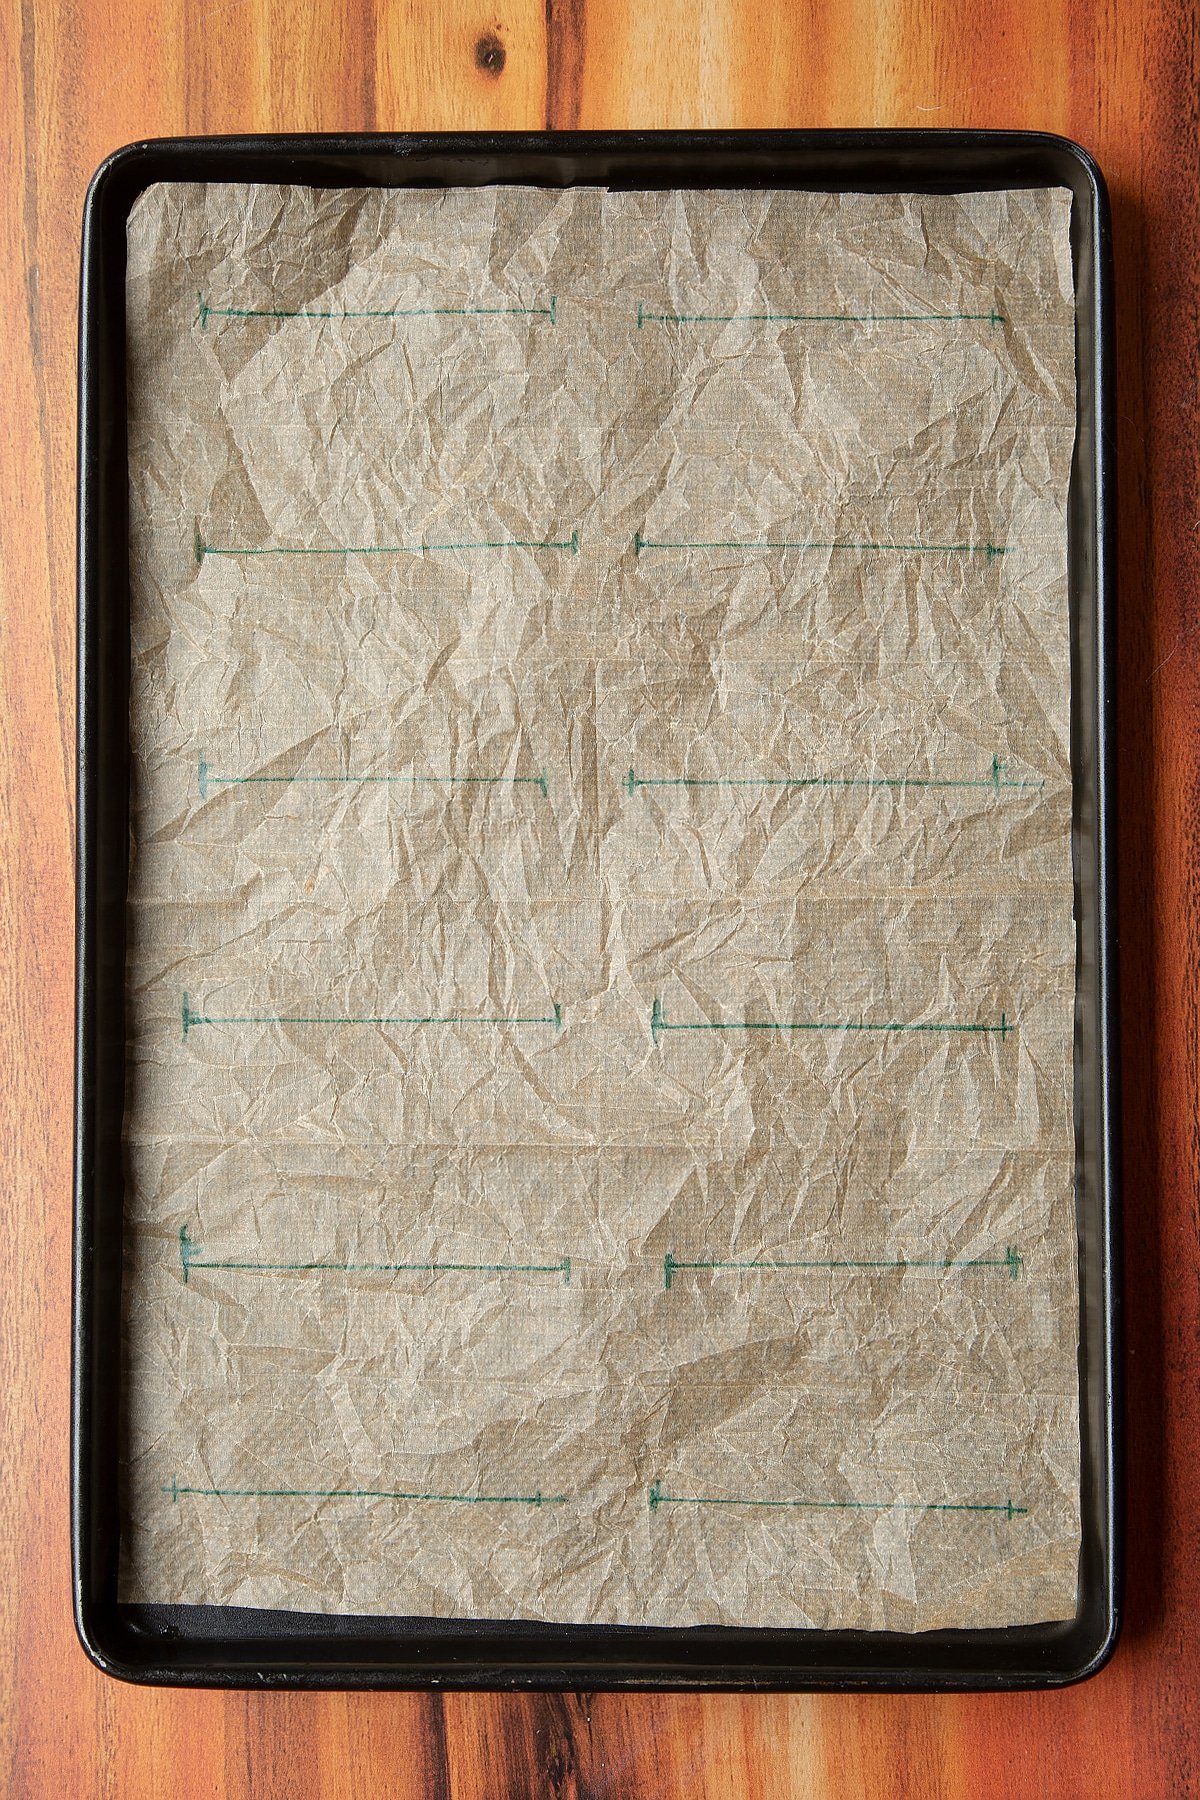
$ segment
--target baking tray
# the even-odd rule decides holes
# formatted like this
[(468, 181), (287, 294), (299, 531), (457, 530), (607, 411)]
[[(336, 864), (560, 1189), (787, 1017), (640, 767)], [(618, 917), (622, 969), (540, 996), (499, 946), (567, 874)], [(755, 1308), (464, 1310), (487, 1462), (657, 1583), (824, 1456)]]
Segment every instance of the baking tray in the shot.
[[(1112, 732), (1113, 418), (1111, 247), (1106, 187), (1094, 161), (1073, 142), (1044, 134), (952, 131), (275, 136), (147, 141), (116, 151), (95, 175), (85, 202), (80, 312), (77, 1023), (72, 1452), (73, 1595), (77, 1629), (86, 1652), (104, 1671), (136, 1682), (250, 1687), (669, 1688), (892, 1690), (1015, 1688), (1065, 1685), (1097, 1671), (1113, 1650), (1119, 1625), (1122, 1535), (1120, 1491), (1117, 1071)], [(128, 738), (129, 624), (125, 375), (125, 229), (132, 202), (149, 183), (252, 180), (325, 186), (596, 184), (625, 188), (736, 187), (941, 191), (1053, 185), (1072, 190), (1079, 424), (1069, 492), (1074, 866), (1078, 939), (1075, 1108), (1081, 1340), (1082, 1548), (1076, 1618), (1032, 1627), (908, 1633), (716, 1628), (642, 1628), (313, 1615), (221, 1607), (124, 1605), (117, 1601), (125, 1039), (124, 994), (129, 773)]]

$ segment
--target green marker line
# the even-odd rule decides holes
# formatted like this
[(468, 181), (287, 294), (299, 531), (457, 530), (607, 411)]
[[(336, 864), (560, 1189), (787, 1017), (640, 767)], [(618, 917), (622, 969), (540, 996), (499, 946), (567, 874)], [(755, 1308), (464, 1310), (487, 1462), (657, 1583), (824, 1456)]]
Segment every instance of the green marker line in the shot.
[(1003, 790), (1036, 790), (1045, 788), (1044, 778), (1025, 780), (1004, 776), (1005, 761), (994, 754), (989, 775), (970, 778), (931, 778), (912, 776), (865, 776), (845, 777), (824, 775), (775, 777), (639, 777), (631, 767), (622, 785), (631, 797), (641, 788), (657, 787), (696, 788), (749, 787), (767, 789), (809, 788), (832, 789), (877, 788), (902, 789), (989, 789), (997, 793)]
[(561, 1494), (547, 1496), (539, 1491), (532, 1494), (476, 1494), (348, 1488), (325, 1489), (275, 1488), (224, 1488), (183, 1485), (173, 1476), (169, 1485), (163, 1485), (161, 1491), (170, 1495), (173, 1503), (183, 1496), (211, 1498), (359, 1499), (470, 1504), (509, 1504), (539, 1507), (566, 1503), (569, 1497)]
[(320, 1025), (432, 1025), (500, 1027), (523, 1025), (553, 1026), (557, 1032), (562, 1026), (562, 1009), (560, 1003), (554, 1002), (551, 1016), (526, 1016), (475, 1017), (466, 1015), (387, 1016), (367, 1015), (211, 1015), (193, 1011), (189, 995), (185, 992), (182, 997), (182, 1032), (185, 1042), (191, 1030), (202, 1025), (248, 1025), (271, 1024)]
[(210, 318), (248, 319), (253, 318), (285, 319), (298, 318), (325, 320), (332, 319), (497, 316), (537, 316), (549, 318), (551, 324), (557, 324), (557, 296), (550, 297), (548, 306), (448, 307), (434, 307), (359, 309), (273, 309), (220, 307), (209, 304), (202, 293), (198, 292), (198, 324), (205, 331)]
[(1009, 546), (968, 543), (864, 542), (844, 540), (650, 540), (637, 531), (634, 540), (635, 555), (639, 557), (644, 551), (680, 549), (836, 551), (863, 552), (985, 555), (988, 563), (1009, 553)]
[(214, 773), (206, 759), (200, 755), (197, 767), (198, 786), (201, 800), (207, 800), (210, 789), (219, 786), (278, 785), (398, 785), (535, 786), (548, 799), (548, 778), (544, 770), (533, 776), (480, 775), (473, 774), (442, 776), (421, 773), (342, 775), (329, 774), (235, 775)]
[(637, 308), (637, 325), (640, 330), (648, 322), (690, 323), (703, 322), (779, 322), (864, 324), (872, 323), (925, 322), (985, 322), (995, 326), (1006, 322), (1005, 316), (994, 309), (986, 313), (949, 312), (945, 313), (802, 313), (775, 312), (722, 314), (662, 312), (648, 311), (640, 301)]
[(650, 1027), (652, 1039), (656, 1044), (661, 1034), (670, 1031), (748, 1031), (897, 1033), (902, 1032), (952, 1034), (998, 1035), (1003, 1040), (1017, 1029), (1003, 1011), (998, 1024), (945, 1022), (911, 1022), (891, 1021), (874, 1023), (850, 1021), (703, 1021), (673, 1024), (666, 1020), (661, 1000), (656, 997), (652, 1004)]
[(663, 1492), (661, 1481), (655, 1481), (649, 1491), (649, 1506), (652, 1513), (667, 1505), (776, 1508), (819, 1511), (825, 1510), (900, 1511), (946, 1513), (1000, 1514), (1010, 1520), (1028, 1514), (1029, 1508), (1015, 1505), (1010, 1497), (1003, 1503), (956, 1503), (908, 1502), (897, 1499), (875, 1501), (819, 1500), (799, 1498), (773, 1499), (738, 1496), (731, 1497), (671, 1495)]
[(183, 1282), (187, 1286), (192, 1269), (204, 1269), (269, 1273), (273, 1272), (292, 1273), (331, 1272), (386, 1274), (455, 1272), (489, 1274), (526, 1273), (562, 1275), (564, 1286), (569, 1286), (571, 1278), (571, 1258), (565, 1257), (553, 1263), (541, 1265), (502, 1263), (493, 1264), (438, 1261), (425, 1263), (339, 1262), (318, 1261), (296, 1262), (270, 1262), (212, 1259), (204, 1258), (198, 1246), (191, 1241), (186, 1224), (180, 1227), (179, 1246)]
[(195, 561), (202, 565), (206, 556), (242, 557), (247, 556), (311, 557), (316, 556), (384, 555), (411, 555), (468, 550), (523, 548), (537, 550), (565, 551), (577, 555), (579, 551), (579, 531), (575, 529), (568, 540), (461, 540), (400, 545), (342, 545), (297, 547), (275, 546), (219, 546), (207, 543), (197, 529), (194, 540)]
[(1003, 1258), (952, 1259), (826, 1259), (804, 1260), (761, 1258), (742, 1260), (681, 1260), (669, 1253), (664, 1258), (664, 1291), (671, 1291), (674, 1276), (680, 1271), (708, 1271), (767, 1272), (775, 1270), (885, 1272), (915, 1270), (942, 1272), (982, 1269), (1004, 1269), (1014, 1281), (1021, 1274), (1023, 1259), (1014, 1246), (1009, 1246)]

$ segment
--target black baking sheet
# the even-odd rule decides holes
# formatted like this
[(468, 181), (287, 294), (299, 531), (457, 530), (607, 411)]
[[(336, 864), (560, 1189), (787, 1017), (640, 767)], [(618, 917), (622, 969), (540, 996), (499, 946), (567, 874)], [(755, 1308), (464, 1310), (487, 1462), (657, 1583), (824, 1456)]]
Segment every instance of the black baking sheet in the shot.
[[(78, 1000), (72, 1510), (75, 1616), (85, 1649), (106, 1671), (135, 1681), (210, 1685), (918, 1689), (1058, 1685), (1094, 1672), (1112, 1651), (1119, 1613), (1116, 1225), (1117, 1209), (1115, 978), (1111, 817), (1112, 341), (1108, 208), (1100, 172), (1079, 147), (1043, 134), (946, 132), (708, 133), (286, 137), (161, 141), (129, 146), (105, 162), (89, 190), (84, 219), (80, 350)], [(120, 1605), (117, 1600), (125, 1031), (124, 1004), (128, 803), (129, 604), (125, 427), (125, 226), (132, 203), (148, 184), (167, 181), (253, 181), (352, 186), (590, 183), (626, 188), (735, 187), (940, 191), (1053, 184), (1072, 190), (1079, 417), (1069, 503), (1076, 916), (1078, 928), (1075, 1110), (1079, 1241), (1083, 1539), (1076, 1618), (1032, 1627), (912, 1634), (721, 1628), (653, 1629), (314, 1615), (230, 1608)]]

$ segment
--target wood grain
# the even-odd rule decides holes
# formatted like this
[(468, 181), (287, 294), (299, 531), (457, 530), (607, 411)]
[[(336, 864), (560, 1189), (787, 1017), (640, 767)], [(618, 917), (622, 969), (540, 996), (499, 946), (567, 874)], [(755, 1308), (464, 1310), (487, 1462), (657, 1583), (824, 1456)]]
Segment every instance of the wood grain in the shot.
[[(1199, 1793), (1200, 1191), (1200, 859), (1200, 502), (1197, 485), (1198, 328), (1197, 10), (1190, 0), (994, 0), (985, 8), (912, 0), (517, 0), (496, 8), (459, 0), (4, 0), (2, 258), (0, 746), (4, 799), (0, 1028), (5, 1207), (0, 1245), (0, 1784), (16, 1798), (435, 1796), (466, 1800), (885, 1796), (957, 1800), (1053, 1795), (1139, 1800)], [(1128, 1627), (1115, 1660), (1094, 1682), (1059, 1695), (971, 1698), (224, 1695), (129, 1690), (94, 1673), (75, 1643), (69, 1615), (66, 1479), (71, 1108), (74, 555), (74, 354), (79, 208), (90, 171), (111, 148), (142, 136), (242, 130), (542, 126), (960, 125), (1044, 128), (1077, 137), (1098, 155), (1114, 193), (1119, 297), (1121, 884), (1126, 1163), (1130, 1533)]]

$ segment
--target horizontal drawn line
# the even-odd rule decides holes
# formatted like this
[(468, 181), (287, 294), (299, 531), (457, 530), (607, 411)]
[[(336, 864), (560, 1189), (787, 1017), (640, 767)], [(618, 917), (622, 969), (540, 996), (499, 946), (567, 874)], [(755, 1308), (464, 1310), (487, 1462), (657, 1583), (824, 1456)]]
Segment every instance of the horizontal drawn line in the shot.
[(791, 540), (651, 540), (637, 531), (634, 540), (635, 555), (639, 557), (645, 551), (678, 549), (779, 550), (916, 554), (956, 554), (985, 556), (989, 563), (1009, 553), (1009, 547), (990, 543), (942, 543)]
[(1021, 1275), (1023, 1259), (1014, 1247), (1009, 1246), (1003, 1258), (951, 1259), (889, 1259), (867, 1260), (841, 1258), (805, 1260), (758, 1258), (743, 1260), (681, 1260), (669, 1253), (664, 1258), (664, 1291), (671, 1291), (675, 1275), (681, 1271), (743, 1272), (812, 1271), (889, 1272), (915, 1270), (935, 1272), (969, 1271), (980, 1269), (1005, 1270), (1014, 1281)]
[(730, 322), (836, 323), (851, 324), (917, 322), (985, 322), (995, 326), (1006, 322), (1005, 316), (994, 309), (985, 313), (950, 312), (946, 313), (791, 313), (787, 312), (731, 313), (726, 314), (662, 312), (648, 311), (640, 301), (637, 308), (637, 325), (640, 330), (648, 322), (685, 323)]
[(175, 1502), (182, 1496), (213, 1498), (358, 1499), (469, 1504), (508, 1504), (538, 1507), (567, 1503), (567, 1495), (528, 1494), (446, 1493), (356, 1488), (309, 1489), (291, 1488), (224, 1488), (183, 1485), (173, 1476), (170, 1484), (160, 1490)]
[(548, 318), (551, 324), (557, 324), (557, 296), (550, 296), (548, 306), (450, 307), (402, 307), (355, 309), (311, 309), (234, 308), (210, 305), (198, 291), (198, 321), (202, 330), (207, 329), (209, 318), (248, 319), (254, 318), (281, 319), (314, 319), (319, 320), (436, 317), (503, 316), (538, 316)]
[(702, 1021), (682, 1023), (667, 1022), (660, 998), (655, 998), (652, 1005), (650, 1028), (653, 1041), (657, 1043), (661, 1033), (677, 1031), (762, 1031), (827, 1033), (846, 1032), (873, 1033), (916, 1033), (997, 1035), (1003, 1040), (1017, 1029), (1002, 1011), (999, 1023), (921, 1022), (898, 1021), (874, 1022), (850, 1021)]
[(267, 775), (232, 775), (215, 773), (202, 755), (198, 760), (197, 771), (199, 792), (202, 800), (208, 799), (210, 789), (219, 786), (288, 785), (424, 785), (501, 786), (505, 787), (536, 786), (544, 797), (549, 797), (548, 779), (545, 771), (529, 776), (481, 775), (470, 774), (445, 776), (418, 773), (345, 775), (299, 774)]
[(575, 529), (568, 540), (460, 540), (399, 545), (340, 545), (299, 547), (275, 546), (216, 546), (205, 541), (198, 530), (195, 535), (194, 549), (196, 563), (201, 566), (207, 556), (243, 557), (254, 556), (297, 557), (371, 555), (416, 555), (467, 550), (496, 550), (516, 548), (538, 550), (562, 551), (577, 555), (579, 551), (579, 532)]
[(319, 1261), (297, 1262), (270, 1262), (212, 1259), (204, 1258), (199, 1247), (191, 1241), (186, 1224), (180, 1227), (179, 1241), (180, 1261), (184, 1285), (188, 1284), (191, 1271), (195, 1269), (221, 1270), (238, 1272), (289, 1273), (330, 1272), (386, 1274), (403, 1273), (553, 1274), (562, 1276), (564, 1287), (571, 1283), (571, 1258), (566, 1257), (549, 1264), (430, 1262), (339, 1262)]
[(554, 1001), (551, 1016), (516, 1016), (477, 1017), (466, 1015), (387, 1016), (379, 1015), (298, 1015), (270, 1014), (244, 1015), (212, 1015), (192, 1010), (189, 994), (182, 995), (182, 1034), (185, 1042), (191, 1031), (201, 1026), (280, 1024), (309, 1025), (399, 1025), (422, 1026), (436, 1025), (498, 1027), (525, 1025), (552, 1026), (557, 1032), (562, 1026), (562, 1007)]
[(729, 1497), (672, 1495), (664, 1493), (660, 1481), (655, 1481), (649, 1491), (649, 1506), (652, 1513), (667, 1505), (775, 1508), (802, 1510), (846, 1510), (984, 1514), (998, 1514), (1010, 1520), (1028, 1513), (1028, 1507), (1014, 1505), (1010, 1497), (1003, 1503), (965, 1503), (908, 1502), (897, 1499), (873, 1501), (792, 1499), (774, 1499), (738, 1496)]
[(1012, 779), (1004, 775), (1005, 761), (994, 754), (989, 775), (970, 778), (932, 778), (913, 776), (838, 776), (734, 777), (638, 776), (631, 767), (622, 785), (631, 797), (641, 788), (659, 787), (698, 788), (744, 787), (768, 789), (853, 789), (857, 788), (916, 789), (952, 789), (1031, 790), (1044, 788), (1044, 779)]

